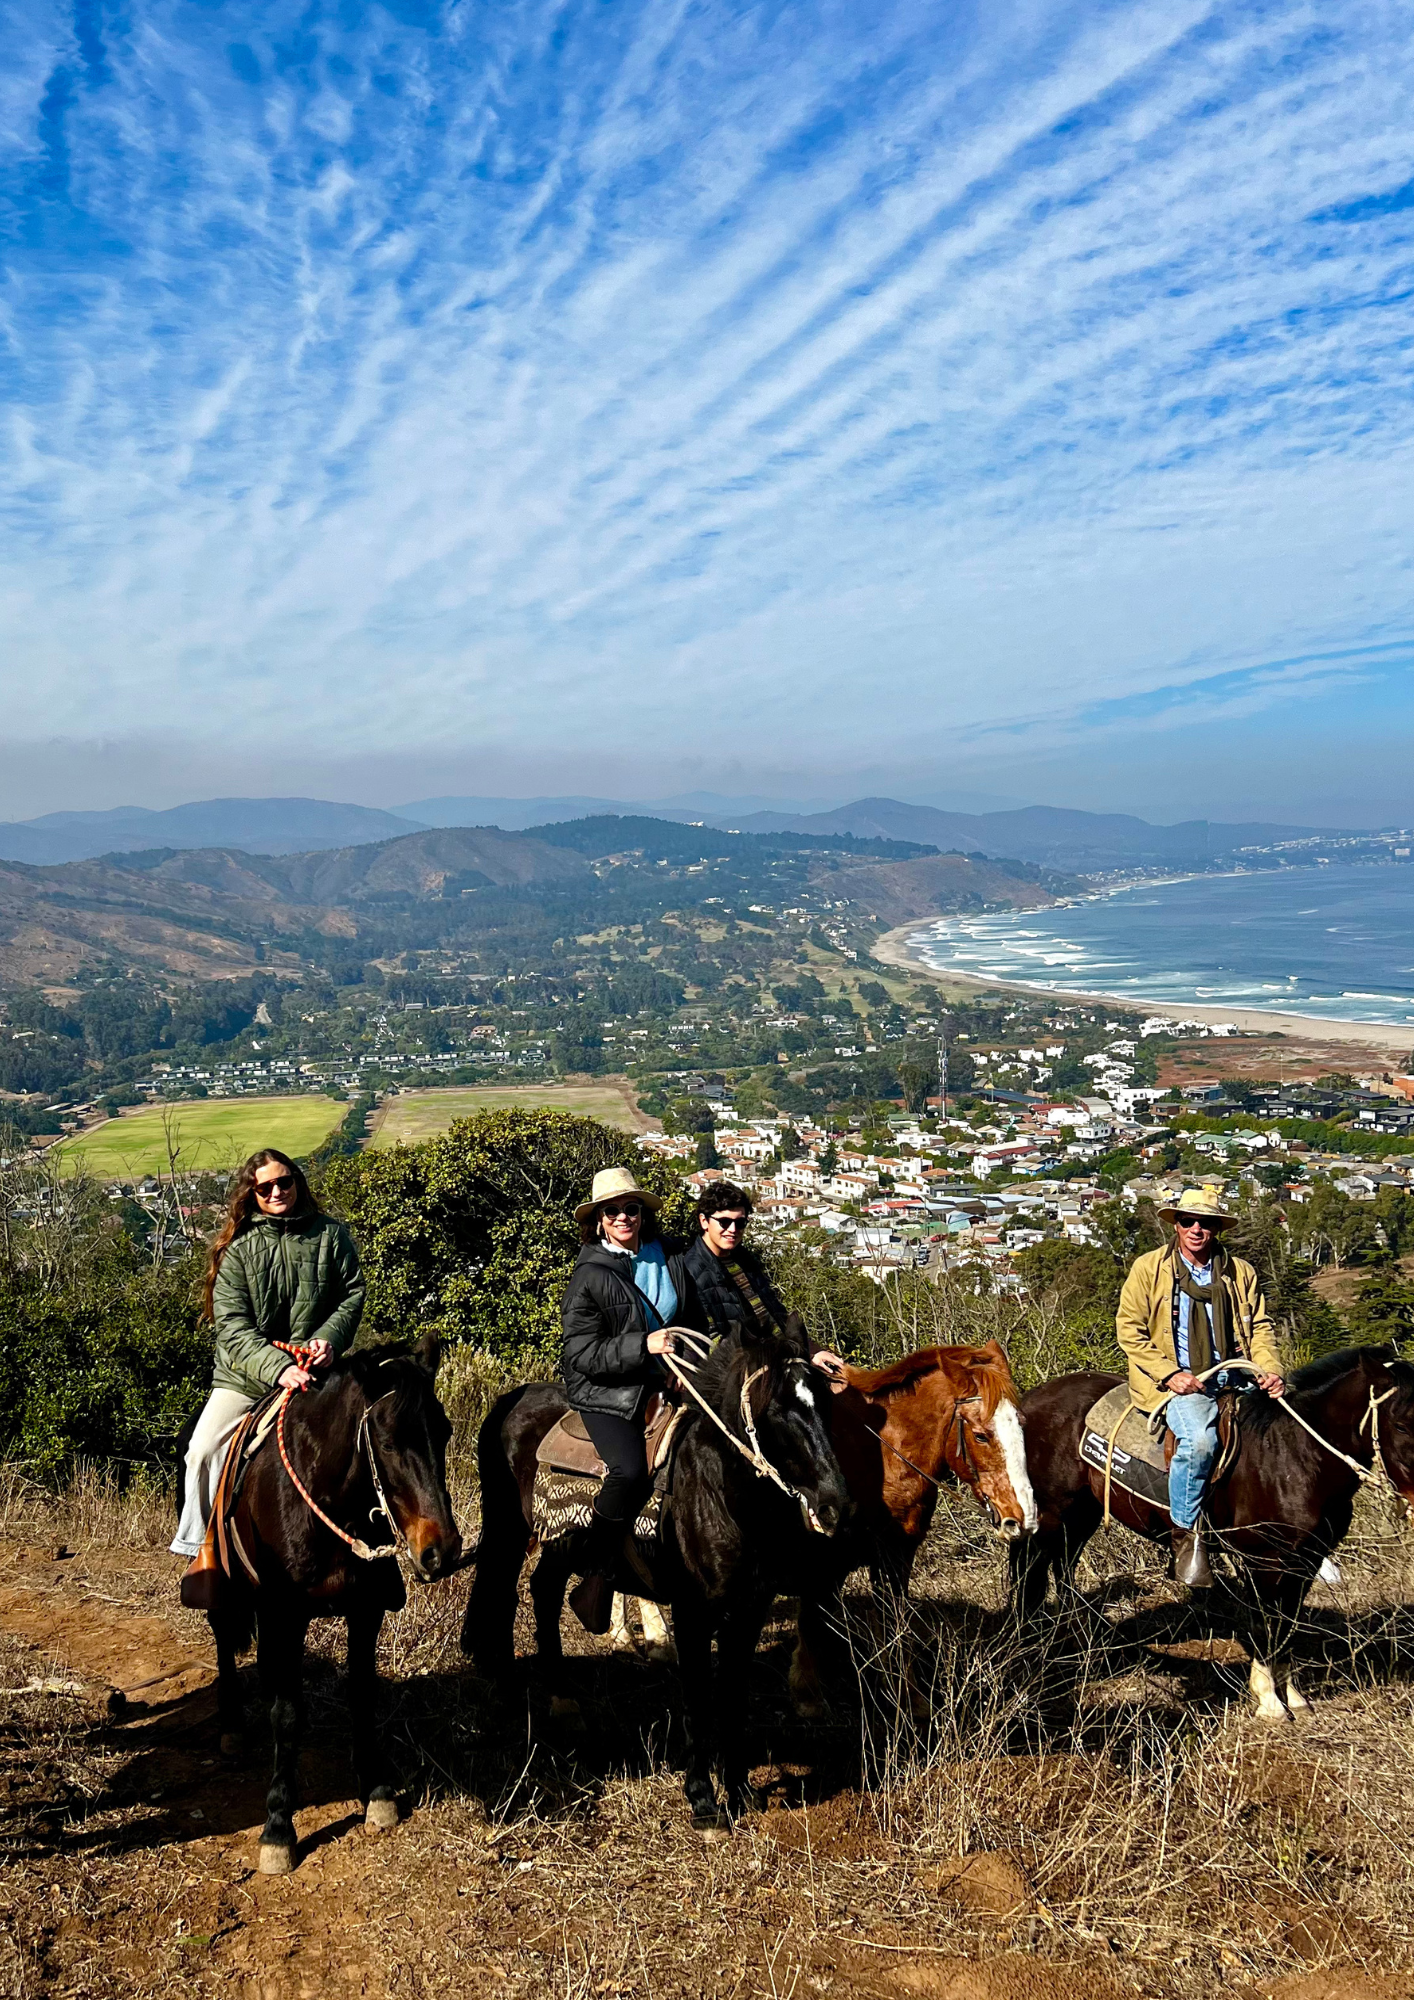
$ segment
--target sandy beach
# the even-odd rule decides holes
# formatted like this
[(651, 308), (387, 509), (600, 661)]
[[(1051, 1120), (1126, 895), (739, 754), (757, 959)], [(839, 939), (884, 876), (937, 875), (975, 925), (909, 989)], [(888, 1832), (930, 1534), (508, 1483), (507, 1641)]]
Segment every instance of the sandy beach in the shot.
[(874, 956), (881, 961), (956, 990), (1009, 990), (1033, 999), (1052, 998), (1060, 1004), (1102, 1002), (1140, 1018), (1158, 1012), (1209, 1024), (1232, 1023), (1243, 1031), (1275, 1036), (1314, 1047), (1349, 1045), (1391, 1057), (1408, 1058), (1414, 1043), (1414, 1029), (1406, 1025), (1337, 1020), (1250, 1008), (1207, 1006), (1187, 1003), (1172, 1008), (1138, 1007), (1130, 999), (1105, 993), (1043, 989), (1020, 982), (986, 979), (949, 970), (939, 972), (908, 947), (907, 938), (921, 928), (918, 920), (885, 933), (874, 946)]

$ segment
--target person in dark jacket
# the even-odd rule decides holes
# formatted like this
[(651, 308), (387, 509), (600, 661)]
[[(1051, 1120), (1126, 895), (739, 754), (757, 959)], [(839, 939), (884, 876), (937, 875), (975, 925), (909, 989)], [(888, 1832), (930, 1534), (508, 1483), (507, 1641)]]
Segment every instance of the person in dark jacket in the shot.
[(582, 1244), (562, 1301), (562, 1373), (571, 1406), (579, 1413), (607, 1471), (595, 1503), (582, 1581), (570, 1595), (570, 1606), (591, 1633), (608, 1630), (613, 1593), (609, 1575), (652, 1485), (646, 1457), (643, 1417), (648, 1398), (668, 1380), (659, 1358), (676, 1350), (675, 1324), (701, 1328), (701, 1314), (680, 1253), (669, 1257), (659, 1239), (656, 1217), (662, 1199), (639, 1187), (631, 1169), (613, 1168), (596, 1173), (589, 1199), (576, 1209)]
[[(744, 1189), (724, 1180), (705, 1187), (697, 1207), (699, 1234), (686, 1253), (685, 1265), (713, 1337), (740, 1340), (744, 1330), (762, 1334), (781, 1330), (788, 1313), (758, 1257), (745, 1246), (744, 1238), (753, 1207)], [(845, 1387), (844, 1364), (840, 1356), (823, 1347), (812, 1354), (812, 1363), (828, 1376), (836, 1392)]]

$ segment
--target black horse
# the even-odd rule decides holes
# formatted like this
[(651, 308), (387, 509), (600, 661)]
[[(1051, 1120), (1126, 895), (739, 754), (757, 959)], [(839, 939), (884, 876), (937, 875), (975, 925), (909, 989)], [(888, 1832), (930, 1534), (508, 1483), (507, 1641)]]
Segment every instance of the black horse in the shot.
[[(397, 1823), (396, 1788), (377, 1728), (375, 1650), (384, 1615), (406, 1602), (399, 1564), (392, 1554), (363, 1559), (318, 1518), (296, 1489), (272, 1436), (250, 1462), (232, 1518), (233, 1531), (258, 1578), (257, 1584), (235, 1560), (235, 1578), (221, 1606), (208, 1614), (218, 1652), (221, 1749), (231, 1755), (240, 1748), (243, 1720), (236, 1656), (255, 1638), (261, 1696), (270, 1703), (275, 1762), (257, 1863), (262, 1873), (287, 1873), (295, 1863), (296, 1764), (304, 1722), (303, 1655), (309, 1621), (320, 1616), (346, 1619), (352, 1762), (368, 1825), (385, 1829)], [(349, 1354), (319, 1374), (312, 1389), (289, 1399), (284, 1445), (298, 1479), (328, 1517), (365, 1546), (393, 1548), (395, 1527), (421, 1579), (430, 1581), (458, 1567), (462, 1547), (445, 1484), (445, 1450), (451, 1428), (433, 1389), (440, 1348), (429, 1335), (413, 1351), (384, 1347)]]
[[(1390, 1481), (1414, 1514), (1414, 1368), (1386, 1346), (1342, 1350), (1298, 1370), (1287, 1385), (1286, 1399), (1319, 1436), (1313, 1436), (1279, 1404), (1261, 1394), (1235, 1397), (1236, 1451), (1229, 1469), (1211, 1483), (1205, 1510), (1213, 1540), (1234, 1562), (1238, 1586), (1229, 1606), (1252, 1655), (1251, 1688), (1262, 1718), (1286, 1722), (1309, 1707), (1290, 1674), (1289, 1656), (1301, 1607), (1321, 1565), (1347, 1533), (1361, 1477), (1347, 1460), (1370, 1472), (1377, 1452)], [(1083, 1463), (1078, 1452), (1087, 1411), (1121, 1379), (1096, 1372), (1067, 1375), (1034, 1388), (1022, 1401), (1029, 1471), (1039, 1510), (1039, 1531), (1011, 1548), (1013, 1608), (1023, 1622), (1032, 1618), (1044, 1600), (1051, 1573), (1060, 1592), (1069, 1587), (1078, 1557), (1102, 1520), (1102, 1474)], [(1153, 1541), (1169, 1536), (1169, 1513), (1112, 1486), (1111, 1516)], [(1276, 1692), (1279, 1670), (1287, 1672), (1285, 1703)]]
[[(721, 1344), (693, 1377), (693, 1385), (735, 1440), (750, 1448), (742, 1411), (744, 1390), (764, 1457), (802, 1497), (795, 1499), (757, 1472), (715, 1425), (691, 1403), (673, 1454), (654, 1596), (672, 1607), (688, 1741), (685, 1791), (696, 1830), (710, 1834), (727, 1829), (712, 1775), (720, 1760), (729, 1814), (751, 1803), (743, 1713), (745, 1684), (766, 1614), (777, 1591), (797, 1589), (805, 1560), (807, 1506), (823, 1534), (833, 1535), (847, 1518), (851, 1503), (830, 1439), (830, 1388), (810, 1363), (808, 1343), (798, 1322), (779, 1337)], [(532, 1382), (499, 1399), (483, 1424), (478, 1440), (483, 1516), (475, 1579), (460, 1640), (481, 1669), (504, 1683), (515, 1674), (513, 1630), (520, 1573), (529, 1544), (537, 1446), (568, 1406), (560, 1386)], [(545, 1545), (531, 1582), (539, 1660), (553, 1682), (562, 1656), (559, 1624), (564, 1595), (586, 1538), (582, 1530)], [(643, 1579), (625, 1566), (614, 1587), (641, 1597), (648, 1594)], [(733, 1718), (719, 1747), (720, 1717)], [(716, 1686), (710, 1649), (717, 1638)]]

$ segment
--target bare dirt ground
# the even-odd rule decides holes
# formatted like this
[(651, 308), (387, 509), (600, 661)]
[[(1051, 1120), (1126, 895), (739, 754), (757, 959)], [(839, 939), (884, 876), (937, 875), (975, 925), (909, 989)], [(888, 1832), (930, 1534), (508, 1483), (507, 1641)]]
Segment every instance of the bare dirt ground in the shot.
[(931, 1677), (931, 1722), (904, 1726), (888, 1648), (864, 1672), (871, 1726), (848, 1698), (826, 1726), (796, 1723), (784, 1701), (789, 1619), (768, 1629), (746, 1715), (766, 1807), (717, 1848), (696, 1841), (682, 1799), (673, 1674), (566, 1631), (583, 1734), (556, 1732), (543, 1687), (501, 1704), (455, 1650), (466, 1579), (418, 1592), (383, 1638), (389, 1738), (406, 1786), (404, 1822), (389, 1835), (365, 1832), (350, 1786), (335, 1627), (315, 1628), (297, 1872), (279, 1879), (253, 1872), (268, 1753), (252, 1685), (252, 1754), (231, 1767), (217, 1756), (210, 1641), (203, 1620), (180, 1609), (160, 1509), (12, 1499), (0, 1561), (0, 1997), (232, 1995), (251, 2000), (368, 1996), (839, 1996), (841, 2000), (1089, 2000), (1240, 1992), (1273, 2000), (1414, 2000), (1414, 1826), (1409, 1543), (1374, 1505), (1340, 1590), (1319, 1592), (1307, 1636), (1315, 1720), (1274, 1736), (1245, 1716), (1242, 1652), (1178, 1601), (1157, 1560), (1116, 1530), (1087, 1573), (1093, 1632), (1058, 1626), (1042, 1653), (1025, 1658), (1004, 1633), (999, 1559), (969, 1514), (950, 1515), (929, 1540), (917, 1584), (920, 1662)]

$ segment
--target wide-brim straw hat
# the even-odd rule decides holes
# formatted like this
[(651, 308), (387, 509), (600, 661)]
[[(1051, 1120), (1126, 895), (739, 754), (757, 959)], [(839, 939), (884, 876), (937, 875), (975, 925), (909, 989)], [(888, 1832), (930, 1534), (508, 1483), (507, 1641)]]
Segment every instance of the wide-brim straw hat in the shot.
[(575, 1220), (581, 1224), (603, 1203), (613, 1198), (632, 1195), (656, 1212), (661, 1208), (663, 1198), (640, 1187), (631, 1168), (615, 1167), (601, 1170), (595, 1174), (589, 1199), (575, 1209)]
[(1161, 1220), (1172, 1222), (1181, 1213), (1203, 1218), (1219, 1224), (1230, 1224), (1238, 1219), (1222, 1207), (1219, 1191), (1215, 1186), (1186, 1188), (1176, 1197), (1158, 1211)]

